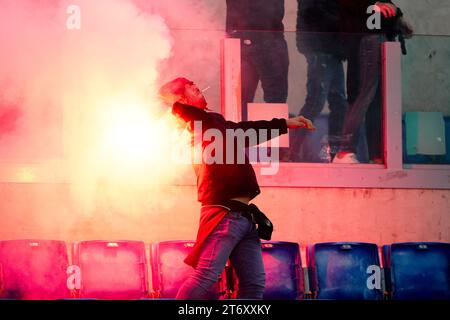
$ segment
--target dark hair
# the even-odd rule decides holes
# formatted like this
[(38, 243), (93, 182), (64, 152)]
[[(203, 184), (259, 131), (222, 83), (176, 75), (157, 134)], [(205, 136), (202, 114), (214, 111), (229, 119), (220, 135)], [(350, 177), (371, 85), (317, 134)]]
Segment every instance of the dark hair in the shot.
[(179, 77), (163, 85), (159, 90), (159, 95), (164, 96), (168, 94), (177, 95), (184, 95), (185, 90), (185, 86), (189, 84), (193, 84), (193, 82), (192, 81), (188, 79), (183, 77)]

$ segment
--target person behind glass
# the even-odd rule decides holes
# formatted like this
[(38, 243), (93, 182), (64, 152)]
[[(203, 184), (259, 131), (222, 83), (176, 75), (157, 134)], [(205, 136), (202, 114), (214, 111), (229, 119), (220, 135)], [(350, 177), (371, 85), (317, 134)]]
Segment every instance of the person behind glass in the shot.
[[(299, 51), (305, 56), (307, 63), (307, 90), (305, 102), (299, 114), (313, 121), (319, 116), (328, 100), (330, 112), (328, 122), (328, 142), (330, 146), (330, 156), (334, 156), (339, 146), (338, 142), (342, 131), (342, 127), (347, 106), (347, 101), (345, 91), (345, 79), (343, 65), (343, 49), (338, 36), (340, 11), (336, 0), (298, 0), (296, 44)], [(303, 144), (308, 132), (300, 130), (293, 138), (293, 144), (290, 154), (290, 160), (306, 162), (317, 160), (317, 155), (312, 153), (312, 150), (307, 150), (307, 146)], [(300, 148), (303, 148), (301, 157), (299, 156)]]
[[(341, 144), (338, 152), (334, 158), (332, 163), (359, 163), (356, 153), (360, 129), (366, 120), (366, 136), (371, 162), (383, 163), (381, 89), (381, 46), (393, 32), (394, 23), (400, 12), (396, 6), (390, 1), (358, 0), (339, 0), (342, 37), (344, 50), (348, 62), (347, 79), (347, 90), (349, 106), (345, 117)], [(381, 14), (381, 28), (369, 29), (368, 21), (371, 14), (367, 13), (368, 7), (374, 5), (377, 12)]]
[(264, 102), (269, 103), (286, 103), (288, 94), (288, 78), (289, 60), (287, 44), (285, 40), (283, 20), (285, 12), (284, 0), (227, 0), (226, 23), (226, 32), (229, 37), (241, 39), (241, 44), (242, 104), (242, 119), (247, 120), (247, 103), (253, 102), (259, 81), (264, 94)]
[[(249, 204), (260, 192), (255, 173), (247, 157), (242, 165), (237, 162), (231, 164), (211, 163), (205, 160), (203, 152), (202, 162), (193, 164), (197, 178), (198, 200), (202, 204), (199, 228), (195, 245), (184, 261), (195, 269), (180, 288), (176, 299), (195, 300), (207, 298), (209, 289), (218, 279), (229, 259), (237, 274), (239, 282), (239, 298), (248, 299), (262, 299), (265, 286), (265, 275), (259, 233), (260, 225), (256, 228), (258, 208), (253, 204)], [(187, 125), (192, 137), (193, 146), (196, 140), (195, 135), (201, 133), (195, 131), (194, 122), (200, 121), (202, 125), (202, 134), (209, 129), (219, 130), (223, 135), (225, 142), (223, 148), (227, 143), (225, 133), (227, 129), (241, 129), (245, 131), (251, 129), (277, 129), (280, 134), (286, 134), (288, 128), (303, 128), (314, 130), (312, 122), (302, 117), (287, 119), (279, 119), (275, 118), (270, 121), (245, 121), (237, 123), (225, 120), (221, 114), (206, 111), (207, 103), (202, 93), (193, 82), (185, 78), (177, 78), (163, 85), (159, 91), (160, 96), (174, 115)], [(201, 141), (202, 151), (210, 145), (212, 141)], [(268, 139), (276, 137), (268, 135)]]

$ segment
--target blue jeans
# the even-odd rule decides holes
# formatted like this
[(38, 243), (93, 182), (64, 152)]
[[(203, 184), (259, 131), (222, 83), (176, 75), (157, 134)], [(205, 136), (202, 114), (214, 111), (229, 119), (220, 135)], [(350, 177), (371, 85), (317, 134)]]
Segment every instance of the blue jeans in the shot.
[[(328, 101), (330, 110), (328, 131), (330, 147), (332, 153), (336, 153), (339, 143), (339, 137), (341, 136), (344, 118), (347, 108), (347, 101), (345, 91), (345, 79), (342, 59), (338, 55), (323, 53), (307, 53), (305, 55), (307, 62), (307, 94), (305, 103), (299, 114), (313, 121), (322, 112), (326, 101)], [(293, 145), (291, 151), (291, 159), (297, 161), (314, 161), (316, 157), (310, 150), (302, 150), (303, 157), (298, 158), (299, 151), (305, 139), (310, 133), (305, 130), (298, 130), (293, 133)]]
[(265, 287), (265, 273), (262, 255), (261, 242), (258, 235), (255, 224), (251, 222), (238, 212), (229, 212), (209, 236), (202, 247), (198, 264), (179, 290), (176, 298), (187, 300), (200, 300), (206, 298), (209, 288), (217, 281), (225, 266), (229, 257), (231, 263), (235, 270), (239, 281), (239, 289), (238, 298), (243, 299), (262, 299)]

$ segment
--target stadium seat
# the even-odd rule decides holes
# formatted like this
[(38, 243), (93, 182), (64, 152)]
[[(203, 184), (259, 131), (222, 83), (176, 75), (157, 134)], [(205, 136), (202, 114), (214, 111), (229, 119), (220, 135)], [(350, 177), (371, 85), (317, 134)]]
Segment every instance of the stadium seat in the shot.
[[(318, 299), (345, 300), (383, 300), (382, 276), (377, 244), (364, 243), (340, 242), (342, 243), (321, 243), (312, 245), (308, 247), (307, 254), (308, 265), (310, 269), (310, 276), (312, 289), (314, 297)], [(379, 276), (380, 287), (371, 287), (368, 283), (372, 275)]]
[[(152, 279), (153, 289), (157, 298), (162, 299), (174, 299), (179, 289), (186, 278), (193, 269), (184, 263), (184, 259), (192, 249), (195, 243), (194, 241), (165, 241), (152, 244), (150, 259), (151, 257)], [(211, 300), (216, 300), (221, 298), (225, 293), (225, 278), (223, 273), (218, 282), (211, 289), (206, 299)]]
[(304, 285), (302, 265), (300, 253), (300, 248), (297, 243), (287, 242), (264, 241), (262, 244), (262, 250), (266, 276), (266, 287), (264, 295), (264, 300), (289, 300), (304, 299)]
[(67, 286), (67, 277), (66, 272), (68, 265), (68, 260), (66, 244), (62, 241), (48, 240), (10, 240), (6, 241), (0, 241), (0, 297), (4, 299), (33, 300), (52, 300), (70, 298), (70, 292)]
[(79, 298), (87, 298), (111, 300), (122, 300), (143, 299), (148, 297), (147, 265), (144, 242), (138, 241), (82, 241), (74, 245), (74, 255), (73, 259), (74, 263), (80, 267), (81, 273), (81, 286), (79, 294)]
[[(303, 271), (300, 253), (300, 246), (296, 243), (290, 242), (262, 241), (262, 253), (266, 276), (266, 281), (263, 300), (297, 300), (304, 299), (305, 295)], [(239, 283), (234, 267), (230, 267), (228, 275), (228, 288), (233, 291), (231, 297), (237, 298)]]
[(389, 282), (388, 290), (392, 299), (399, 300), (450, 300), (450, 243), (413, 242), (411, 243), (395, 243), (389, 246), (383, 246), (383, 258), (384, 264), (387, 268), (387, 278)]

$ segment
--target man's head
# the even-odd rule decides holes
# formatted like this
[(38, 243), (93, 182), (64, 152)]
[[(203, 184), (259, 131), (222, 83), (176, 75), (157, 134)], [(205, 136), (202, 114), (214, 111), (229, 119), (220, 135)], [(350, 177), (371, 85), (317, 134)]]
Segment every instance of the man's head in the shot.
[(165, 103), (171, 106), (176, 102), (186, 104), (202, 109), (206, 109), (207, 103), (202, 93), (196, 85), (192, 81), (185, 78), (180, 77), (173, 80), (163, 85), (159, 90), (159, 94)]

